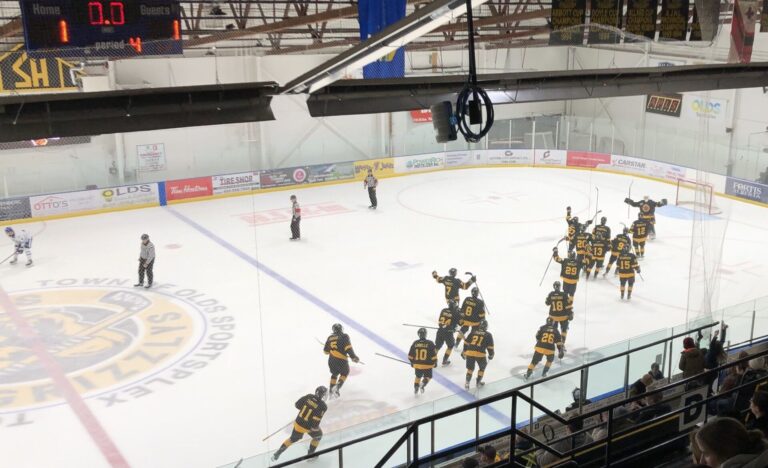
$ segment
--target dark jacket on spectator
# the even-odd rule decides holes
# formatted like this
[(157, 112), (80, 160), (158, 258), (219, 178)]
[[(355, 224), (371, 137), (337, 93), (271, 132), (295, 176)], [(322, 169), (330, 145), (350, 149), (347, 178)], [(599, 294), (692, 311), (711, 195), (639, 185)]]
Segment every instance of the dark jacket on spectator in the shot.
[(683, 372), (683, 378), (687, 378), (695, 376), (703, 372), (704, 368), (704, 353), (699, 348), (694, 347), (686, 349), (681, 354), (678, 368)]
[(755, 418), (753, 417), (744, 424), (748, 430), (759, 430), (763, 433), (766, 438), (768, 438), (768, 417), (765, 416), (760, 418)]
[(724, 352), (723, 348), (723, 344), (726, 339), (727, 328), (722, 330), (722, 336), (719, 338), (712, 338), (709, 345), (705, 358), (705, 362), (704, 367), (708, 369), (713, 369), (718, 367), (720, 359)]
[[(586, 444), (593, 441), (587, 433), (581, 433), (572, 437), (568, 436), (564, 439), (553, 443), (551, 447), (561, 453), (568, 451)], [(555, 463), (556, 461), (560, 460), (557, 456), (545, 450), (541, 449), (536, 452), (536, 461), (539, 466), (543, 466)]]
[(746, 454), (738, 455), (727, 460), (720, 465), (720, 468), (765, 468), (768, 464), (768, 451), (765, 451), (760, 454)]
[(663, 415), (668, 413), (672, 411), (671, 405), (664, 403), (660, 403), (652, 406), (648, 406), (640, 410), (632, 417), (631, 416), (631, 421), (636, 424), (646, 422)]

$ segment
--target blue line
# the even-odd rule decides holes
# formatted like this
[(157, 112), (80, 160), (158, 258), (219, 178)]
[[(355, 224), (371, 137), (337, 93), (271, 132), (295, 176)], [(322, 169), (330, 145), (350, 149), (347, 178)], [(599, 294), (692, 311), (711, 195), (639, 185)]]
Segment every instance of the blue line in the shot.
[[(407, 358), (404, 352), (397, 346), (389, 342), (371, 330), (334, 307), (320, 299), (290, 280), (244, 252), (201, 225), (170, 207), (166, 206), (166, 210), (182, 221), (191, 226), (241, 259), (263, 272), (295, 293), (337, 319), (345, 323), (390, 353), (401, 358)], [(433, 379), (452, 392), (460, 396), (467, 401), (476, 401), (463, 387), (456, 384), (441, 374), (433, 373)], [(509, 417), (490, 406), (483, 406), (483, 410), (503, 424), (507, 424)]]

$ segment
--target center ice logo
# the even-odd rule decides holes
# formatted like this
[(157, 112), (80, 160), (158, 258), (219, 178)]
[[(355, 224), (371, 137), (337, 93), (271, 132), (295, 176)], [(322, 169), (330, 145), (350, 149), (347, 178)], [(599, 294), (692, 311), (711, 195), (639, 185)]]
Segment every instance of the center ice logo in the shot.
[(123, 280), (98, 278), (86, 280), (42, 281), (47, 288), (10, 294), (11, 298), (26, 322), (35, 332), (32, 338), (22, 337), (7, 313), (0, 315), (0, 414), (28, 411), (64, 404), (60, 391), (51, 380), (48, 370), (35, 352), (33, 344), (42, 346), (78, 392), (85, 398), (93, 398), (108, 407), (159, 391), (200, 371), (221, 354), (234, 336), (234, 318), (226, 314), (227, 307), (195, 290), (160, 284), (151, 292), (136, 292)]

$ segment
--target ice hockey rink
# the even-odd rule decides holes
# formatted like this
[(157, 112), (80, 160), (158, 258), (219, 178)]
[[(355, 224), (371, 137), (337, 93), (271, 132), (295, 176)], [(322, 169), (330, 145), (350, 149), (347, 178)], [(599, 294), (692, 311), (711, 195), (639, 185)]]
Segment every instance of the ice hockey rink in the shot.
[[(623, 202), (631, 182), (633, 198), (670, 199), (670, 205), (657, 210), (657, 239), (649, 244), (631, 302), (621, 301), (615, 276), (579, 282), (565, 361), (578, 358), (579, 353), (691, 320), (701, 314), (699, 301), (688, 302), (692, 255), (707, 257), (692, 242), (692, 236), (716, 239), (709, 264), (718, 268), (711, 292), (713, 309), (765, 294), (768, 274), (768, 217), (764, 208), (725, 198), (715, 200), (722, 212), (693, 224), (691, 210), (674, 205), (675, 185), (595, 171), (538, 168), (457, 169), (381, 180), (378, 210), (370, 210), (362, 184), (354, 183), (260, 194), (19, 225), (34, 234), (34, 267), (0, 265), (1, 305), (8, 311), (0, 321), (0, 453), (3, 467), (215, 467), (277, 448), (289, 433), (287, 429), (264, 442), (263, 438), (295, 418), (294, 401), (329, 381), (322, 345), (334, 322), (342, 323), (364, 365), (355, 365), (339, 400), (331, 400), (323, 423), (324, 445), (371, 430), (371, 421), (389, 414), (391, 423), (491, 393), (497, 380), (518, 379), (531, 357), (535, 333), (548, 314), (543, 302), (560, 272), (554, 262), (539, 286), (553, 246), (564, 235), (567, 204), (584, 221), (600, 209), (615, 233), (637, 216)], [(444, 302), (443, 289), (429, 274), (434, 270), (444, 275), (450, 267), (475, 274), (490, 312), (489, 329), (495, 337), (496, 355), (486, 371), (487, 387), (464, 392), (464, 363), (456, 352), (449, 367), (438, 367), (424, 395), (413, 395), (413, 372), (408, 366), (375, 355), (379, 353), (403, 359), (417, 332), (403, 323), (434, 326)], [(152, 290), (134, 289), (140, 235), (146, 231), (156, 245), (155, 284)], [(295, 193), (304, 210), (301, 242), (289, 242), (289, 195)], [(568, 404), (570, 387), (553, 383), (554, 403)], [(287, 450), (281, 461), (305, 454), (307, 439)], [(334, 457), (322, 456), (313, 466), (335, 466)], [(41, 348), (56, 359), (41, 360), (29, 350)], [(11, 244), (1, 240), (0, 249), (8, 251)], [(266, 466), (254, 460), (241, 466)]]

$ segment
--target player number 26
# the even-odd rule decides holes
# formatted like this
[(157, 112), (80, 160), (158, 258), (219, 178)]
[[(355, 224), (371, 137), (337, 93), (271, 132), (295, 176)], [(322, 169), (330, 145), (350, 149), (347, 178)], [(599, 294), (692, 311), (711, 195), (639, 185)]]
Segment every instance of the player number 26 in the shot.
[(552, 344), (554, 343), (554, 335), (549, 333), (544, 333), (542, 336), (542, 341), (547, 343)]

